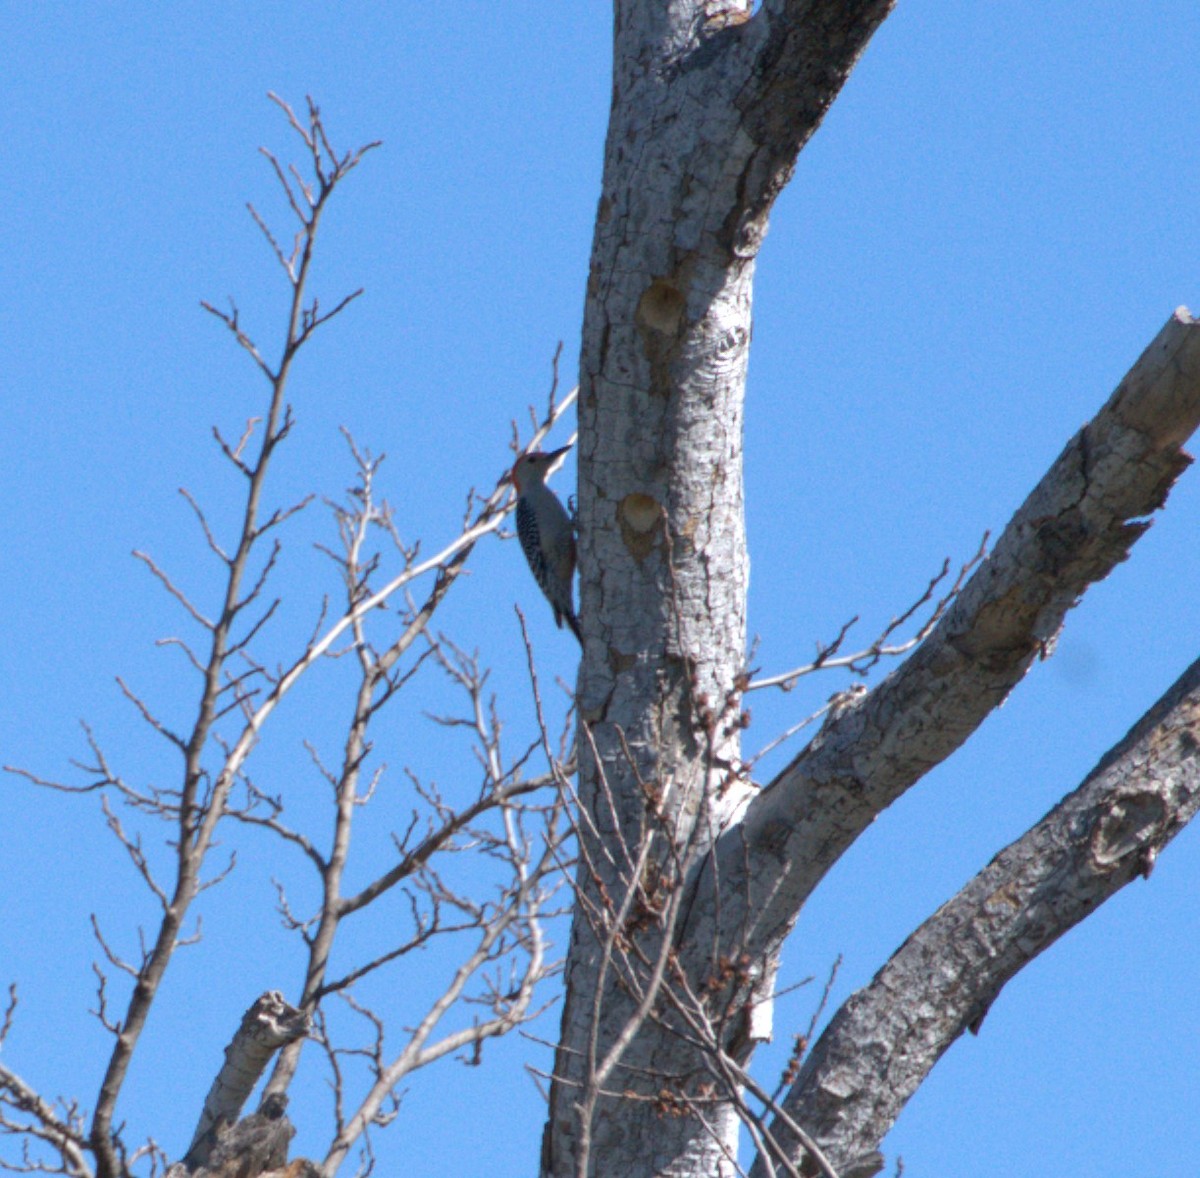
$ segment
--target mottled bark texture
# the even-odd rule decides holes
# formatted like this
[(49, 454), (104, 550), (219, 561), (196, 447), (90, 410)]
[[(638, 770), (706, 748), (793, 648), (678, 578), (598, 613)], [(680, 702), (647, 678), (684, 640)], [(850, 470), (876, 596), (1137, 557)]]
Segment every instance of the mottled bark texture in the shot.
[[(184, 1171), (196, 1171), (203, 1167), (215, 1169), (236, 1155), (232, 1150), (250, 1139), (247, 1131), (230, 1142), (229, 1134), (252, 1091), (276, 1052), (287, 1044), (303, 1038), (309, 1032), (310, 1020), (303, 1011), (290, 1005), (278, 991), (267, 991), (245, 1013), (238, 1030), (225, 1051), (225, 1062), (210, 1088), (190, 1146), (183, 1163)], [(281, 1144), (282, 1153), (269, 1169), (282, 1165), (287, 1160), (287, 1143), (294, 1131), (284, 1116), (286, 1097), (278, 1094), (273, 1105), (264, 1100), (264, 1108), (237, 1127), (248, 1126), (257, 1133), (255, 1149), (266, 1156), (274, 1156), (271, 1151), (260, 1148), (264, 1130), (271, 1129), (273, 1144)]]
[(319, 1178), (320, 1172), (314, 1164), (306, 1159), (297, 1159), (289, 1165), (287, 1155), (295, 1129), (286, 1116), (287, 1096), (282, 1094), (270, 1094), (265, 1097), (259, 1110), (239, 1122), (214, 1126), (210, 1148), (203, 1164), (193, 1169), (183, 1162), (169, 1169), (165, 1178)]
[[(848, 1167), (863, 1151), (863, 1142), (879, 1141), (938, 1059), (967, 1028), (975, 1031), (1004, 984), (1031, 960), (1126, 884), (1149, 874), (1159, 851), (1200, 809), (1200, 663), (1199, 659), (1073, 793), (995, 859), (907, 940), (872, 982), (844, 1005), (818, 1041), (784, 1103), (785, 1112), (819, 1142), (835, 1166)], [(776, 1138), (795, 1150), (786, 1122), (779, 1120), (771, 1127)], [(765, 1178), (771, 1172), (760, 1163), (751, 1178)]]
[[(769, 1020), (769, 992), (780, 945), (813, 887), (874, 816), (962, 743), (1052, 643), (1070, 605), (1122, 560), (1188, 460), (1179, 447), (1200, 420), (1200, 334), (1185, 313), (1170, 322), (1097, 418), (1068, 445), (934, 633), (895, 674), (841, 715), (765, 791), (755, 792), (738, 762), (748, 571), (742, 500), (742, 407), (750, 340), (753, 273), (774, 198), (891, 2), (769, 0), (756, 11), (698, 0), (616, 0), (613, 101), (587, 292), (579, 386), (579, 543), (584, 656), (578, 683), (580, 864), (561, 1033), (542, 1157), (543, 1178), (734, 1175), (737, 1147), (737, 1096), (718, 1082), (727, 1061), (746, 1062)], [(869, 1159), (896, 1110), (835, 1139), (840, 1160)], [(784, 1133), (791, 1162), (804, 1162), (802, 1148)], [(804, 1083), (825, 1093), (818, 1063)]]
[[(662, 1118), (649, 1100), (601, 1098), (586, 1118), (578, 1110), (589, 1072), (626, 1025), (637, 1000), (636, 985), (617, 986), (605, 967), (604, 930), (632, 893), (642, 909), (653, 908), (654, 880), (671, 880), (703, 851), (744, 799), (745, 787), (720, 769), (737, 758), (736, 727), (705, 731), (705, 714), (735, 707), (745, 654), (746, 555), (742, 487), (742, 406), (750, 338), (752, 272), (773, 199), (891, 2), (769, 3), (747, 21), (731, 4), (618, 0), (615, 6), (613, 102), (588, 285), (580, 369), (580, 531), (581, 613), (590, 620), (577, 700), (582, 724), (580, 791), (584, 853), (579, 878), (581, 902), (569, 954), (563, 1027), (543, 1160), (545, 1174), (576, 1174), (582, 1133), (589, 1136), (590, 1172), (633, 1174), (727, 1173), (736, 1124), (728, 1106), (717, 1107), (709, 1129), (689, 1117)], [(634, 1039), (607, 1086), (651, 1098), (666, 1076), (687, 1076), (697, 1063), (669, 1030), (646, 1027)], [(641, 949), (655, 960), (655, 922), (650, 919)], [(653, 834), (658, 839), (635, 871), (630, 863)], [(653, 829), (647, 824), (647, 795), (656, 807)]]

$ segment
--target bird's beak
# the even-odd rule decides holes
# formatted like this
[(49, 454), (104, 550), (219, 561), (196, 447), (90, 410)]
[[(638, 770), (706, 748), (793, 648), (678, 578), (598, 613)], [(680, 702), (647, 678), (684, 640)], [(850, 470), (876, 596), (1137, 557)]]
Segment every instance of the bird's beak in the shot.
[(572, 447), (569, 445), (548, 453), (547, 457), (550, 461), (550, 468), (553, 472), (558, 470), (566, 456), (570, 451)]

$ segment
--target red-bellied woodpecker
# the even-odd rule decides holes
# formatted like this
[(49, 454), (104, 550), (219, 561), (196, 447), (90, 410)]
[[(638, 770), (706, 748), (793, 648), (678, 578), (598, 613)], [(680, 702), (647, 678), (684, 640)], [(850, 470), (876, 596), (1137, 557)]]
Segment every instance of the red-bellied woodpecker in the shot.
[(531, 452), (520, 457), (511, 472), (511, 480), (518, 494), (516, 516), (518, 537), (534, 577), (553, 609), (556, 624), (561, 628), (564, 619), (582, 646), (583, 639), (573, 605), (573, 579), (576, 561), (574, 525), (560, 501), (545, 484), (546, 479), (557, 467), (570, 448), (566, 447), (549, 453)]

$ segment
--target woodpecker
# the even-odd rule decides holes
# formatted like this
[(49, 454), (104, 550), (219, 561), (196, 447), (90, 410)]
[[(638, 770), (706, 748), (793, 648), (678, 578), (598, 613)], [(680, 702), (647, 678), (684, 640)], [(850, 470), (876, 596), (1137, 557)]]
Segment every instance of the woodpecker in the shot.
[(573, 579), (576, 561), (574, 525), (560, 501), (545, 484), (546, 477), (556, 469), (569, 447), (550, 452), (531, 452), (520, 457), (512, 470), (510, 478), (517, 492), (516, 516), (518, 537), (534, 577), (553, 609), (556, 624), (561, 629), (564, 619), (582, 646), (583, 639), (573, 605)]

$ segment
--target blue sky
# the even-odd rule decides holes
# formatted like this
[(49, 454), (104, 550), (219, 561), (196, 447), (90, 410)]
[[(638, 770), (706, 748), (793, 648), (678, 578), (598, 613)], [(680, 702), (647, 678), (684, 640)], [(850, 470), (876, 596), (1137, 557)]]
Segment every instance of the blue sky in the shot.
[[(305, 354), (291, 390), (299, 424), (278, 469), (277, 496), (339, 495), (352, 477), (339, 425), (388, 458), (383, 481), (406, 533), (434, 543), (455, 528), (467, 486), (490, 487), (507, 462), (508, 422), (544, 396), (557, 340), (571, 383), (608, 103), (609, 14), (601, 3), (509, 4), (2, 4), (5, 214), (0, 220), (0, 529), (8, 639), (1, 648), (0, 761), (67, 776), (86, 718), (125, 772), (152, 781), (172, 770), (114, 686), (117, 673), (182, 724), (195, 704), (179, 662), (153, 642), (182, 628), (178, 612), (129, 554), (144, 547), (203, 596), (216, 579), (177, 487), (186, 486), (227, 526), (235, 490), (209, 436), (260, 411), (263, 389), (199, 301), (233, 295), (264, 341), (278, 334), (284, 287), (243, 206), (283, 216), (258, 146), (292, 155), (291, 140), (265, 93), (318, 98), (338, 146), (384, 140), (331, 209), (315, 281), (325, 302), (361, 285), (367, 294)], [(855, 613), (864, 639), (915, 596), (944, 557), (965, 561), (986, 529), (998, 530), (1077, 427), (1092, 415), (1177, 304), (1200, 305), (1194, 219), (1200, 175), (1189, 103), (1200, 53), (1200, 12), (1178, 3), (966, 5), (907, 0), (879, 32), (780, 199), (760, 262), (746, 431), (747, 507), (753, 566), (750, 617), (766, 672), (801, 663)], [(951, 1049), (884, 1145), (913, 1174), (1195, 1174), (1200, 838), (1186, 830), (1155, 869), (1006, 988), (979, 1036)], [(908, 931), (1079, 780), (1198, 653), (1200, 474), (1190, 473), (1135, 554), (1070, 617), (1061, 645), (961, 752), (878, 820), (809, 904), (785, 962), (785, 981), (825, 972), (841, 952), (838, 1000), (866, 982)], [(107, 1043), (95, 1023), (90, 912), (127, 951), (153, 913), (92, 798), (44, 795), (9, 777), (0, 786), (0, 983), (17, 980), (23, 1000), (4, 1060), (44, 1091), (92, 1100)], [(206, 940), (179, 956), (156, 1008), (119, 1113), (178, 1155), (239, 1014), (261, 989), (299, 990), (299, 954), (274, 917), (271, 876), (302, 878), (273, 846), (230, 832), (240, 863), (230, 882), (200, 899)], [(534, 1168), (543, 1113), (522, 1064), (547, 1065), (538, 1046), (516, 1040), (490, 1048), (482, 1070), (447, 1063), (413, 1078), (398, 1123), (378, 1140), (382, 1173), (527, 1175)], [(574, 647), (537, 601), (515, 544), (484, 543), (441, 624), (494, 666), (516, 739), (530, 727), (514, 601), (526, 606), (545, 679), (573, 677)], [(446, 780), (466, 771), (461, 748), (419, 720), (441, 691), (437, 682), (382, 735), (389, 761)], [(256, 763), (270, 781), (304, 782), (302, 738), (335, 740), (314, 685), (278, 720)], [(330, 577), (310, 543), (331, 533), (318, 508), (289, 538), (289, 626), (303, 628)], [(787, 696), (755, 698), (751, 749), (844, 685), (830, 677)], [(323, 1141), (324, 1075), (314, 1055), (296, 1091), (303, 1153)], [(780, 1004), (780, 1041), (809, 1020), (811, 987)], [(402, 999), (437, 976), (436, 959), (395, 980)], [(400, 784), (378, 822), (402, 824)], [(386, 830), (363, 840), (386, 855)], [(302, 812), (317, 791), (295, 785)]]

